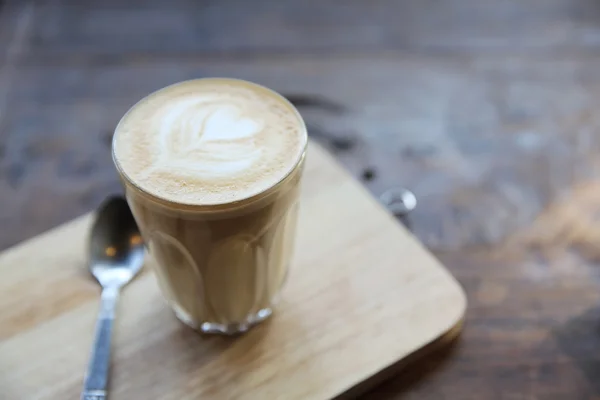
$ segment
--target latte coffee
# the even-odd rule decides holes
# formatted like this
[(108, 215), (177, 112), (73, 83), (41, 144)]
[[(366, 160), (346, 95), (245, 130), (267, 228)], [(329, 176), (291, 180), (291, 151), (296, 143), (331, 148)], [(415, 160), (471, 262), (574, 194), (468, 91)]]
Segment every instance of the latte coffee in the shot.
[(128, 202), (157, 266), (156, 273), (161, 290), (179, 318), (188, 325), (205, 332), (237, 333), (268, 317), (286, 278), (295, 239), (299, 188), (307, 141), (306, 128), (297, 110), (283, 97), (266, 88), (249, 82), (233, 79), (209, 78), (176, 83), (151, 94), (133, 106), (119, 122), (113, 140), (113, 159), (125, 186)]

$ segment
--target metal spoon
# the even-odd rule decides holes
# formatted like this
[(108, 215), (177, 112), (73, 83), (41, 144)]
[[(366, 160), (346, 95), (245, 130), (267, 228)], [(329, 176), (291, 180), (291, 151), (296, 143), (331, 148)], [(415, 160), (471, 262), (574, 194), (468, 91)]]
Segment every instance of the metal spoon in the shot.
[(144, 251), (143, 241), (125, 198), (119, 197), (113, 197), (106, 200), (98, 210), (96, 219), (93, 225), (89, 242), (89, 268), (92, 274), (102, 286), (101, 304), (96, 327), (96, 334), (87, 373), (84, 382), (84, 388), (80, 400), (103, 400), (107, 398), (107, 387), (110, 353), (110, 340), (116, 305), (120, 289), (128, 283), (139, 271), (143, 265)]

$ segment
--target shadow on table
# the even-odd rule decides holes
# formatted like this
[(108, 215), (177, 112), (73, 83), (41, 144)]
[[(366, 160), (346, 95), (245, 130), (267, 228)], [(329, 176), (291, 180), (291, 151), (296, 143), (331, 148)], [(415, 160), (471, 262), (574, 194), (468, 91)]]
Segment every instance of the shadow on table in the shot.
[(343, 394), (335, 398), (334, 400), (387, 398), (385, 391), (386, 382), (394, 379), (393, 386), (394, 395), (398, 396), (416, 386), (421, 382), (429, 377), (445, 365), (448, 360), (455, 351), (460, 340), (460, 334), (462, 327), (462, 322), (444, 335), (428, 345), (397, 363), (387, 368), (371, 378), (354, 387)]
[(571, 319), (559, 327), (553, 330), (553, 335), (563, 353), (569, 357), (572, 361), (580, 370), (593, 391), (595, 395), (600, 395), (600, 380), (598, 380), (598, 374), (600, 370), (600, 306), (596, 306), (587, 310), (586, 312)]

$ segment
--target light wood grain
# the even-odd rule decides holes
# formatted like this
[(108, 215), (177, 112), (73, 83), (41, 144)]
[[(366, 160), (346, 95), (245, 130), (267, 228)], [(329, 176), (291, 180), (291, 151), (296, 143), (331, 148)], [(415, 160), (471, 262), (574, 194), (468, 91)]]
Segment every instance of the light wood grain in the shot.
[[(159, 400), (207, 398), (214, 399), (327, 399), (343, 393), (454, 329), (462, 320), (466, 303), (463, 291), (447, 271), (319, 147), (311, 144), (304, 183), (298, 249), (289, 282), (278, 310), (272, 319), (239, 338), (203, 337), (180, 324), (162, 300), (149, 269), (124, 290), (113, 343), (112, 400), (150, 398)], [(0, 256), (0, 389), (4, 399), (76, 399), (83, 378), (98, 304), (99, 288), (85, 272), (84, 242), (91, 219), (90, 214), (10, 249)]]

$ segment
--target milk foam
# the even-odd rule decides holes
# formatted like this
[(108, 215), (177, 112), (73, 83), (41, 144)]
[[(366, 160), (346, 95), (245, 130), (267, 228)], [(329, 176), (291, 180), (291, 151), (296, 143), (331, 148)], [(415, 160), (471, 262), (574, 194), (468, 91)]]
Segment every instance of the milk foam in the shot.
[(263, 87), (248, 82), (230, 79), (200, 79), (179, 83), (160, 90), (141, 100), (123, 117), (116, 130), (113, 145), (114, 158), (121, 172), (144, 191), (168, 201), (194, 205), (216, 205), (244, 199), (265, 191), (285, 177), (297, 164), (306, 146), (306, 130), (301, 118), (291, 104), (277, 94)]

